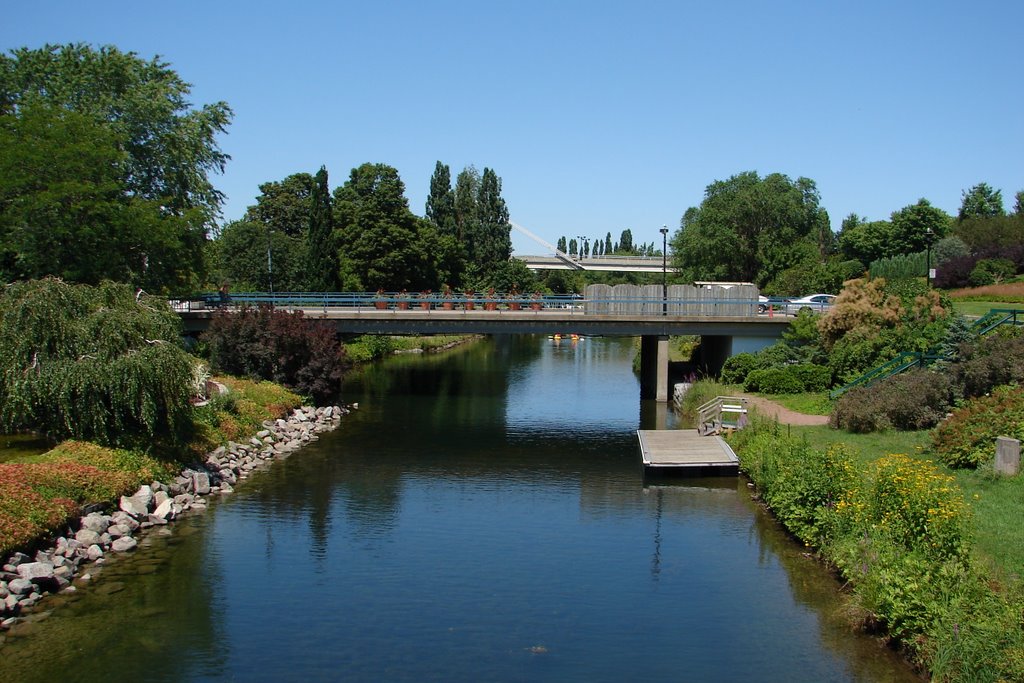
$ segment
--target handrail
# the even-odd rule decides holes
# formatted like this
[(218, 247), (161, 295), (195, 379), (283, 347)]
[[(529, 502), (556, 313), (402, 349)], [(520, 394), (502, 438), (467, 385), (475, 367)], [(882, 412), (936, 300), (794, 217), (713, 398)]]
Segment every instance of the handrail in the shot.
[[(716, 434), (724, 424), (722, 412), (737, 412), (745, 415), (747, 401), (746, 397), (717, 396), (697, 408), (697, 431), (702, 435)], [(738, 418), (734, 427), (742, 428), (744, 422)], [(732, 406), (739, 406), (737, 410), (726, 410)]]
[[(868, 371), (854, 380), (830, 392), (830, 398), (834, 399), (853, 388), (875, 382), (900, 373), (917, 366), (922, 366), (937, 360), (944, 360), (948, 357), (933, 349), (925, 352), (902, 352), (893, 358)], [(976, 336), (981, 336), (1004, 324), (1024, 325), (1024, 310), (1016, 309), (992, 309), (972, 324), (970, 331)]]
[(586, 297), (577, 294), (543, 295), (528, 293), (434, 292), (427, 293), (417, 292), (238, 292), (223, 298), (219, 293), (208, 292), (188, 296), (172, 297), (170, 301), (175, 310), (188, 311), (213, 308), (268, 305), (280, 308), (314, 308), (323, 310), (340, 308), (359, 309), (440, 309), (450, 303), (453, 308), (485, 310), (492, 303), (497, 310), (568, 309), (591, 315), (670, 315), (675, 316), (684, 315), (756, 317), (758, 301), (748, 298), (700, 298), (624, 297), (620, 298)]

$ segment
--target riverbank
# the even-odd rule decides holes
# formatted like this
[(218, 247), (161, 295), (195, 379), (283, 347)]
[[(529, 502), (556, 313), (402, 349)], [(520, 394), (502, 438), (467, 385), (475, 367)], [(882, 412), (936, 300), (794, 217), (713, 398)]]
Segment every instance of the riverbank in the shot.
[(975, 680), (1024, 680), (1024, 636), (1019, 619), (1024, 601), (1020, 581), (997, 569), (978, 554), (973, 538), (976, 531), (975, 513), (954, 478), (930, 462), (906, 454), (892, 453), (866, 458), (842, 443), (816, 449), (801, 433), (778, 429), (778, 423), (757, 417), (748, 428), (729, 438), (741, 461), (741, 470), (753, 481), (755, 495), (791, 533), (841, 576), (851, 591), (850, 617), (857, 629), (887, 637), (916, 666), (936, 681)]
[(183, 516), (206, 510), (208, 497), (229, 494), (240, 480), (318, 439), (320, 433), (336, 428), (350, 408), (338, 406), (320, 407), (291, 407), (297, 396), (266, 384), (223, 378), (233, 389), (200, 412), (194, 449), (221, 440), (194, 463), (175, 471), (172, 465), (140, 454), (103, 448), (91, 444), (68, 442), (26, 463), (0, 465), (0, 543), (10, 552), (0, 571), (0, 629), (16, 628), (22, 618), (50, 593), (76, 590), (113, 553), (129, 552), (137, 546), (139, 535)]

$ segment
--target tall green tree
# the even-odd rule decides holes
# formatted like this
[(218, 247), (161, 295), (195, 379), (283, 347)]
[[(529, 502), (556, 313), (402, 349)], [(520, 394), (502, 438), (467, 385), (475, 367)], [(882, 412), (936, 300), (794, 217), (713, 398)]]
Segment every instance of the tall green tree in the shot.
[(70, 281), (95, 284), (105, 279), (115, 279), (154, 292), (171, 289), (186, 290), (196, 285), (203, 269), (203, 246), (206, 234), (205, 219), (200, 209), (166, 212), (161, 202), (128, 192), (125, 187), (129, 161), (118, 132), (91, 116), (38, 100), (20, 105), (15, 114), (0, 115), (0, 276), (6, 281), (54, 276)]
[(704, 280), (752, 281), (762, 286), (807, 256), (801, 243), (809, 243), (820, 249), (823, 226), (828, 223), (827, 213), (820, 206), (816, 187), (812, 179), (800, 178), (794, 182), (785, 175), (776, 173), (761, 178), (755, 171), (735, 175), (725, 181), (716, 181), (707, 187), (700, 207), (688, 210), (681, 221), (681, 228), (672, 238), (673, 263), (685, 279)]
[(509, 211), (505, 201), (501, 195), (501, 180), (492, 169), (485, 167), (481, 179), (477, 204), (478, 212), (477, 233), (471, 244), (470, 257), (487, 273), (495, 271), (509, 260), (512, 250), (510, 233), (511, 229)]
[(928, 241), (927, 232), (931, 231), (933, 240), (943, 239), (949, 232), (953, 222), (951, 216), (937, 207), (932, 206), (927, 199), (922, 198), (916, 203), (905, 207), (891, 214), (890, 220), (893, 228), (889, 252), (883, 256), (914, 253), (925, 250)]
[(3, 243), (0, 265), (5, 280), (55, 275), (71, 280), (94, 283), (111, 277), (151, 291), (190, 289), (198, 284), (203, 273), (205, 237), (219, 211), (222, 196), (212, 185), (209, 175), (222, 170), (228, 158), (215, 143), (231, 119), (231, 110), (222, 102), (193, 110), (186, 99), (191, 87), (157, 57), (148, 61), (110, 47), (96, 49), (80, 44), (19, 50), (0, 56), (0, 129), (0, 193), (0, 237)]
[(470, 165), (463, 169), (457, 176), (454, 192), (454, 196), (456, 231), (458, 239), (467, 246), (467, 252), (472, 255), (472, 248), (470, 244), (477, 232), (478, 214), (477, 205), (480, 189), (480, 175), (474, 166)]
[(367, 163), (351, 171), (348, 181), (334, 192), (335, 239), (338, 246), (339, 270), (342, 288), (347, 291), (362, 291), (382, 289), (389, 291), (435, 289), (439, 287), (438, 261), (444, 258), (437, 231), (429, 221), (416, 217), (409, 209), (404, 186), (396, 169), (387, 165)]
[(434, 172), (430, 181), (430, 189), (426, 204), (425, 217), (434, 224), (440, 234), (444, 235), (448, 234), (457, 236), (455, 206), (455, 194), (451, 186), (451, 178), (449, 166), (437, 161)]
[(958, 216), (961, 221), (970, 218), (985, 218), (1005, 215), (1001, 190), (995, 190), (986, 183), (982, 182), (962, 192), (962, 201)]
[(256, 204), (248, 207), (244, 218), (248, 221), (260, 222), (269, 230), (291, 237), (304, 238), (309, 226), (312, 208), (312, 196), (317, 180), (309, 173), (301, 172), (290, 175), (279, 181), (266, 182), (259, 185), (260, 194), (256, 199)]
[(307, 267), (306, 288), (312, 291), (337, 291), (339, 283), (339, 268), (336, 242), (333, 227), (333, 217), (327, 170), (322, 166), (315, 176), (311, 197), (310, 215), (306, 243)]
[(430, 192), (427, 199), (425, 216), (432, 224), (438, 236), (439, 244), (439, 256), (437, 260), (438, 275), (443, 283), (453, 287), (459, 287), (463, 285), (467, 256), (466, 247), (461, 238), (458, 223), (456, 219), (456, 195), (452, 188), (450, 170), (448, 166), (438, 161), (430, 182)]
[(223, 228), (215, 241), (219, 266), (214, 282), (229, 282), (233, 291), (307, 291), (307, 265), (305, 242), (305, 234), (293, 237), (272, 229), (262, 222), (246, 220), (231, 221)]
[(627, 228), (622, 231), (618, 245), (617, 251), (624, 254), (632, 254), (634, 251), (633, 239), (631, 230)]
[(47, 45), (39, 49), (20, 48), (0, 57), (0, 116), (18, 116), (24, 106), (36, 101), (83, 114), (106, 127), (117, 137), (119, 148), (125, 152), (123, 180), (125, 192), (144, 199), (160, 201), (165, 210), (181, 213), (189, 209), (201, 209), (209, 225), (217, 215), (223, 198), (208, 176), (223, 169), (229, 158), (217, 145), (216, 136), (225, 131), (233, 113), (224, 101), (193, 109), (187, 99), (192, 87), (158, 57), (148, 60), (110, 46), (96, 49), (84, 44), (61, 45)]

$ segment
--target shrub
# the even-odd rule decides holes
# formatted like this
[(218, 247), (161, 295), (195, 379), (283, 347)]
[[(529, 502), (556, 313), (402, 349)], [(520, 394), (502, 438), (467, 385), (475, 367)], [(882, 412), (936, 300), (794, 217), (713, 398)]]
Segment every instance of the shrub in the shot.
[(758, 391), (770, 394), (782, 394), (799, 393), (803, 391), (803, 385), (797, 374), (793, 372), (791, 367), (779, 367), (775, 368), (765, 368), (752, 371), (748, 374), (743, 384), (746, 391)]
[(951, 366), (954, 380), (965, 398), (970, 398), (989, 393), (994, 387), (1014, 383), (1024, 382), (1024, 337), (1005, 338), (1000, 335), (991, 335), (975, 344), (966, 344), (959, 347), (960, 361)]
[(1016, 271), (1014, 262), (1005, 258), (987, 258), (979, 260), (971, 271), (969, 278), (971, 284), (977, 287), (998, 284), (1014, 276)]
[(1008, 385), (993, 390), (992, 395), (974, 399), (964, 407), (954, 412), (952, 416), (936, 429), (933, 436), (933, 450), (941, 462), (952, 468), (975, 468), (995, 458), (995, 438), (1002, 435), (1024, 440), (1024, 399), (1018, 386)]
[(829, 422), (833, 427), (856, 433), (865, 433), (889, 429), (914, 430), (932, 427), (943, 418), (951, 400), (951, 383), (947, 375), (925, 370), (915, 370), (880, 381), (870, 387), (857, 387), (843, 394), (837, 402)]
[(789, 368), (790, 372), (795, 375), (802, 385), (802, 391), (809, 392), (816, 392), (823, 391), (829, 387), (831, 383), (831, 370), (825, 366), (810, 364), (800, 364)]
[(726, 384), (742, 384), (750, 372), (761, 367), (759, 359), (755, 354), (747, 353), (740, 353), (729, 357), (725, 362), (721, 374), (721, 381)]
[(340, 391), (342, 376), (349, 363), (331, 327), (316, 321), (304, 319), (301, 311), (290, 313), (262, 306), (258, 308), (244, 307), (236, 312), (218, 312), (202, 339), (209, 345), (212, 366), (217, 372), (277, 382), (320, 401), (333, 399)]
[(923, 251), (918, 253), (908, 254), (903, 254), (872, 261), (869, 268), (870, 278), (885, 278), (890, 281), (895, 280), (923, 277), (926, 271), (927, 263), (927, 253)]

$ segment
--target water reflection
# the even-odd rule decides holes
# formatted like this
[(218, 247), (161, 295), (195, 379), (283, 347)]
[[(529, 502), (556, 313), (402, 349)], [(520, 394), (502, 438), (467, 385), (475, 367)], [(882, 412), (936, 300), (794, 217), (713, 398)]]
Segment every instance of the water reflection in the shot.
[[(751, 500), (744, 483), (736, 479), (705, 479), (644, 486), (634, 430), (662, 421), (671, 427), (672, 415), (640, 399), (629, 340), (587, 339), (572, 346), (537, 337), (505, 337), (436, 357), (398, 358), (365, 370), (349, 384), (345, 400), (362, 404), (335, 433), (246, 482), (205, 516), (183, 524), (192, 529), (157, 566), (134, 565), (141, 577), (105, 578), (81, 596), (82, 615), (45, 621), (35, 647), (3, 647), (2, 680), (18, 680), (31, 659), (52, 648), (61, 664), (41, 670), (51, 676), (68, 665), (91, 636), (101, 645), (88, 676), (121, 664), (104, 653), (121, 654), (120, 638), (133, 645), (128, 671), (167, 671), (165, 680), (551, 680), (673, 680), (913, 681), (905, 667), (831, 618), (837, 587)], [(135, 630), (117, 623), (121, 616), (147, 625)], [(100, 585), (120, 589), (102, 596)]]

